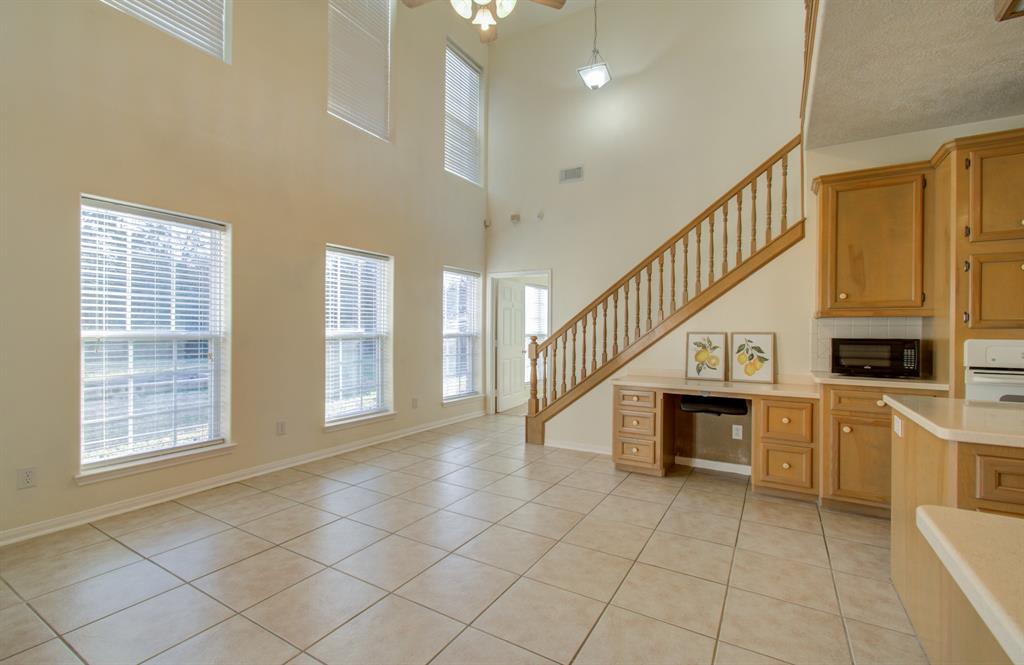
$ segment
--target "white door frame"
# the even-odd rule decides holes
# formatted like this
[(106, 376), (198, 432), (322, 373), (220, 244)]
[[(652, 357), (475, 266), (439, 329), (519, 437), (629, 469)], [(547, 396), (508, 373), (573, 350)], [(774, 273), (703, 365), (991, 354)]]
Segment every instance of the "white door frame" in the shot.
[(487, 374), (491, 378), (488, 383), (486, 405), (486, 413), (496, 413), (496, 409), (498, 390), (497, 364), (496, 359), (498, 331), (497, 327), (498, 307), (495, 287), (497, 280), (535, 275), (545, 275), (548, 283), (548, 324), (550, 329), (552, 322), (553, 300), (551, 296), (553, 285), (553, 275), (551, 269), (537, 269), (533, 270), (525, 270), (488, 273), (486, 283), (489, 316), (487, 317), (488, 335), (488, 350), (486, 354), (485, 363)]

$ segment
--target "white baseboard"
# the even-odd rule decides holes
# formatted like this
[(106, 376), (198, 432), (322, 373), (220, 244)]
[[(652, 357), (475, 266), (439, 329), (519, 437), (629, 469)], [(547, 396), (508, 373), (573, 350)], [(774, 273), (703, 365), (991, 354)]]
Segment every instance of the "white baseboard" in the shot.
[(271, 472), (381, 443), (424, 431), (476, 418), (486, 414), (482, 410), (382, 434), (243, 469), (163, 490), (122, 500), (70, 514), (0, 531), (0, 546), (5, 545), (95, 521), (216, 487)]
[(597, 448), (593, 446), (587, 446), (575, 442), (554, 440), (546, 439), (544, 445), (548, 447), (597, 454), (610, 455), (610, 445), (605, 447)]
[(675, 463), (681, 465), (693, 467), (744, 475), (751, 476), (751, 466), (696, 458), (676, 456)]

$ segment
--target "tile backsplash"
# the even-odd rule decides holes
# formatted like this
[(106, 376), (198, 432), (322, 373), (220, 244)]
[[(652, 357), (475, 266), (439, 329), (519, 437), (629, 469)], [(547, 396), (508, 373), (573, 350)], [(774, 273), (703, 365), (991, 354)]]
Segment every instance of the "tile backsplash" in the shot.
[(812, 349), (811, 368), (816, 371), (831, 371), (831, 342), (833, 338), (859, 338), (921, 339), (923, 335), (923, 319), (919, 317), (844, 317), (840, 318), (821, 318), (813, 319), (811, 333)]

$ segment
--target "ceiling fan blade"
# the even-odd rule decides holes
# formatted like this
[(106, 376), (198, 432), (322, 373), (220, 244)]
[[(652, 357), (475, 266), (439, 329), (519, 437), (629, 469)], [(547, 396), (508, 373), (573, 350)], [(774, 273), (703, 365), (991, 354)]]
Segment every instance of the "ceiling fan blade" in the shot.
[(480, 41), (485, 44), (493, 42), (497, 39), (497, 25), (491, 27), (486, 31), (480, 31)]
[(404, 5), (410, 8), (415, 8), (422, 5), (427, 4), (433, 0), (402, 0)]
[(556, 9), (560, 9), (564, 7), (566, 0), (531, 0), (535, 3)]

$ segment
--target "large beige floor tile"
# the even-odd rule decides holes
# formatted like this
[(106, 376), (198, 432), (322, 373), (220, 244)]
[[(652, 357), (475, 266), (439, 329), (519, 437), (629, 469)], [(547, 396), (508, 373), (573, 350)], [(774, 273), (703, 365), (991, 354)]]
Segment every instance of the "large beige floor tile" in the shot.
[(544, 584), (523, 578), (517, 582), (472, 624), (479, 629), (563, 664), (569, 663), (601, 613), (605, 604)]
[(670, 482), (663, 483), (660, 479), (644, 477), (634, 475), (626, 479), (612, 491), (613, 495), (631, 498), (660, 504), (666, 508), (674, 500), (679, 490), (678, 486)]
[(456, 549), (489, 527), (490, 523), (486, 521), (446, 510), (441, 510), (425, 517), (398, 532), (399, 535), (449, 551)]
[(272, 547), (272, 543), (235, 528), (232, 528), (157, 555), (152, 560), (185, 580), (195, 579)]
[(589, 470), (585, 467), (578, 470), (561, 480), (559, 484), (581, 489), (603, 493), (608, 493), (615, 489), (623, 480), (625, 476), (621, 476)]
[(589, 516), (578, 523), (564, 538), (565, 542), (601, 551), (607, 553), (631, 559), (635, 559), (640, 553), (651, 534), (653, 530), (633, 525)]
[(393, 471), (386, 474), (371, 479), (359, 484), (360, 487), (392, 496), (397, 496), (429, 481), (423, 477), (398, 471)]
[(235, 616), (164, 652), (145, 665), (237, 665), (243, 663), (247, 665), (281, 665), (299, 653), (297, 649), (242, 616)]
[(890, 524), (888, 520), (832, 511), (821, 511), (821, 518), (826, 537), (837, 538), (888, 548), (890, 540)]
[(622, 479), (628, 477), (628, 472), (618, 470), (615, 465), (614, 461), (610, 455), (598, 455), (589, 461), (581, 468), (586, 471), (591, 472), (598, 472), (615, 476)]
[(53, 632), (26, 604), (19, 604), (0, 611), (0, 659), (7, 657), (26, 650), (43, 643), (55, 636)]
[(574, 469), (578, 469), (582, 467), (595, 456), (591, 453), (561, 449), (549, 453), (543, 458), (546, 464), (559, 465)]
[(822, 530), (817, 508), (812, 504), (797, 502), (766, 501), (748, 498), (743, 513), (743, 520), (808, 532), (820, 535)]
[(848, 619), (847, 625), (854, 661), (858, 665), (891, 665), (897, 663), (901, 665), (928, 665), (928, 660), (917, 638), (911, 635)]
[(432, 459), (419, 459), (416, 464), (404, 468), (403, 472), (409, 474), (418, 476), (433, 481), (441, 477), (458, 470), (460, 468), (458, 464)]
[(240, 498), (205, 509), (205, 513), (223, 522), (236, 526), (240, 525), (293, 506), (298, 505), (293, 501), (270, 493), (262, 492), (257, 494)]
[(405, 454), (398, 452), (393, 452), (373, 458), (366, 463), (391, 470), (404, 469), (412, 465), (423, 462), (422, 458), (413, 455)]
[(551, 487), (551, 484), (540, 481), (522, 477), (510, 475), (486, 487), (487, 493), (497, 494), (525, 501), (529, 501), (542, 493)]
[(731, 586), (839, 615), (839, 608), (832, 582), (832, 574), (830, 570), (788, 559), (780, 558), (742, 549), (736, 549), (730, 582)]
[(346, 459), (338, 455), (333, 456), (316, 460), (295, 466), (295, 469), (322, 476), (326, 476), (330, 472), (356, 463), (351, 460)]
[[(498, 455), (493, 455), (473, 463), (472, 467), (500, 473), (507, 474), (517, 470), (525, 466), (526, 462), (517, 458)], [(500, 448), (494, 452), (501, 452)], [(481, 450), (481, 452), (489, 452), (486, 450)]]
[(524, 505), (524, 501), (515, 498), (493, 494), (488, 491), (479, 491), (460, 500), (448, 506), (447, 510), (490, 522), (497, 522), (517, 509)]
[[(263, 601), (245, 612), (246, 616), (290, 643), (304, 649), (385, 596), (385, 592), (371, 585), (332, 569), (326, 569)], [(402, 626), (395, 626), (396, 630), (401, 630)]]
[(333, 492), (345, 489), (349, 485), (321, 476), (314, 476), (309, 478), (275, 488), (271, 493), (299, 502), (307, 502)]
[(359, 462), (363, 462), (390, 454), (391, 451), (373, 446), (369, 446), (349, 451), (341, 454), (341, 457)]
[(357, 463), (326, 472), (325, 476), (337, 481), (355, 485), (389, 473), (389, 470), (383, 468), (361, 463)]
[(251, 496), (260, 492), (256, 488), (238, 483), (231, 483), (176, 499), (177, 502), (195, 510), (203, 512), (214, 506), (225, 503), (247, 496)]
[(715, 642), (711, 638), (613, 606), (606, 610), (573, 662), (577, 665), (620, 665), (628, 663), (699, 665), (710, 665)]
[(430, 665), (552, 665), (554, 662), (473, 628), (467, 628), (432, 661)]
[(554, 540), (503, 526), (494, 525), (455, 551), (460, 555), (519, 574), (525, 573), (555, 542)]
[(560, 485), (555, 485), (538, 496), (532, 501), (541, 504), (581, 513), (588, 513), (596, 507), (607, 495), (597, 492)]
[(737, 589), (731, 587), (726, 603), (719, 640), (796, 665), (848, 665), (851, 661), (842, 620), (838, 616)]
[(747, 483), (739, 481), (726, 479), (695, 472), (686, 481), (684, 487), (689, 490), (695, 490), (716, 493), (720, 493), (740, 497), (744, 496), (746, 491)]
[(0, 610), (4, 609), (22, 602), (15, 592), (4, 582), (0, 579)]
[(388, 532), (343, 518), (282, 544), (284, 548), (288, 549), (325, 565), (332, 565), (387, 536)]
[(849, 618), (909, 634), (915, 633), (893, 585), (890, 582), (836, 572), (835, 579), (843, 615)]
[(788, 665), (782, 661), (719, 641), (717, 645), (714, 665)]
[(148, 561), (140, 561), (121, 568), (57, 590), (34, 599), (31, 603), (34, 609), (59, 633), (64, 633), (123, 609), (145, 599), (158, 595), (182, 584), (181, 580)]
[(443, 508), (475, 492), (473, 489), (437, 481), (431, 481), (402, 494), (399, 498), (431, 506), (435, 508)]
[(349, 516), (350, 519), (387, 531), (396, 532), (435, 511), (433, 507), (399, 498), (392, 498), (364, 509)]
[(118, 536), (120, 542), (144, 556), (149, 557), (228, 529), (230, 525), (202, 513), (192, 512), (188, 515), (153, 525)]
[(658, 526), (658, 531), (666, 531), (680, 535), (696, 538), (729, 546), (735, 545), (739, 523), (738, 519), (710, 513), (693, 512), (676, 508), (670, 508), (666, 513)]
[(526, 573), (527, 577), (604, 602), (609, 601), (632, 565), (631, 560), (565, 543), (557, 543)]
[(165, 502), (125, 513), (94, 522), (93, 526), (114, 537), (148, 526), (193, 514), (193, 510), (177, 502)]
[(82, 661), (59, 639), (50, 640), (2, 661), (4, 665), (81, 665)]
[(299, 504), (243, 524), (239, 528), (268, 541), (278, 544), (292, 539), (338, 519), (337, 515), (308, 506)]
[[(182, 586), (83, 627), (64, 636), (70, 645), (90, 663), (137, 663), (181, 642), (230, 617), (232, 611), (189, 586)], [(129, 634), (132, 639), (124, 639)]]
[(346, 558), (334, 565), (334, 568), (381, 587), (392, 591), (444, 557), (448, 553), (441, 549), (395, 535), (392, 535)]
[(643, 527), (652, 528), (656, 527), (665, 513), (669, 502), (657, 503), (612, 494), (604, 498), (593, 510), (591, 514), (595, 517), (609, 520), (623, 522)]
[(637, 560), (641, 562), (725, 584), (729, 578), (734, 549), (728, 546), (660, 531), (655, 531)]
[(823, 537), (819, 535), (752, 522), (744, 521), (740, 527), (737, 548), (749, 550), (776, 557), (828, 568), (829, 564)]
[(888, 548), (834, 538), (826, 538), (827, 546), (832, 568), (837, 571), (869, 577), (885, 581), (890, 581), (890, 564), (891, 554)]
[(454, 484), (478, 490), (483, 488), (503, 478), (505, 474), (502, 473), (469, 467), (466, 467), (442, 477), (443, 482)]
[(30, 599), (54, 590), (121, 567), (139, 560), (139, 556), (119, 543), (104, 537), (104, 541), (49, 556), (42, 554), (37, 558), (21, 561), (15, 565), (3, 566), (3, 575), (7, 583), (24, 598)]
[(343, 489), (306, 502), (309, 505), (332, 513), (341, 516), (347, 516), (379, 503), (388, 499), (388, 495), (372, 491), (359, 487), (348, 487)]
[(584, 516), (583, 514), (530, 502), (524, 505), (503, 519), (500, 524), (521, 530), (555, 539), (561, 538), (573, 528)]
[(308, 479), (312, 475), (303, 471), (291, 468), (287, 468), (257, 476), (241, 481), (244, 484), (262, 491), (268, 491), (289, 484)]
[(698, 578), (639, 563), (632, 568), (613, 599), (611, 604), (712, 637), (717, 633), (726, 590), (725, 586)]
[(309, 651), (315, 658), (329, 665), (365, 665), (371, 663), (395, 665), (422, 665), (428, 662), (463, 629), (463, 625), (438, 613), (393, 595), (384, 599), (313, 646)]
[(426, 606), (464, 623), (470, 623), (517, 579), (516, 575), (457, 555), (450, 555), (425, 571), (397, 590), (397, 594)]
[(672, 503), (672, 507), (690, 512), (707, 513), (739, 519), (742, 513), (744, 502), (744, 497), (740, 496), (694, 490), (684, 486)]
[(237, 611), (241, 611), (319, 571), (323, 566), (289, 551), (279, 548), (275, 548), (253, 556), (196, 580), (192, 584)]
[(549, 483), (557, 483), (574, 472), (573, 468), (549, 464), (542, 461), (535, 461), (520, 469), (512, 473), (512, 475), (522, 477)]

